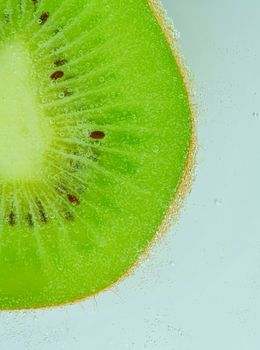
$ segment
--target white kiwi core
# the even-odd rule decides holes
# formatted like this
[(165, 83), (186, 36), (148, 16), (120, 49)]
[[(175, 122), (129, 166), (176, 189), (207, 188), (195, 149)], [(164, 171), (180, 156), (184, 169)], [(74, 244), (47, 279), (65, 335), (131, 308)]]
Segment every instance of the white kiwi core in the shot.
[(12, 42), (4, 46), (0, 51), (0, 178), (5, 181), (28, 180), (36, 179), (40, 176), (41, 170), (44, 165), (44, 155), (49, 146), (51, 139), (51, 128), (47, 120), (41, 110), (39, 101), (37, 99), (37, 79), (32, 71), (32, 62), (25, 45), (19, 42)]

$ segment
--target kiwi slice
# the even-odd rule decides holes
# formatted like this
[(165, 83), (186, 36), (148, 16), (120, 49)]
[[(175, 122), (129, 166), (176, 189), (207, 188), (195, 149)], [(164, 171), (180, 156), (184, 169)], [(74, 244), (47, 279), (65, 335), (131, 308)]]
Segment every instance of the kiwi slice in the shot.
[(157, 8), (150, 0), (6, 0), (0, 2), (0, 77), (0, 211), (0, 309), (20, 309), (53, 306), (71, 302), (93, 295), (115, 283), (133, 266), (160, 229), (185, 176), (191, 154), (193, 127), (191, 109), (184, 81), (164, 28), (160, 24)]

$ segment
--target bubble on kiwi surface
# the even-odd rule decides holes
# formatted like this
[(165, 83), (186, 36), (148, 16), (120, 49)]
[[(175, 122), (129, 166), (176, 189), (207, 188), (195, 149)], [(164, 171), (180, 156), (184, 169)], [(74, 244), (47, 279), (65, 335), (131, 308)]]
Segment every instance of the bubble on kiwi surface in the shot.
[(20, 309), (53, 306), (71, 302), (95, 294), (116, 282), (134, 265), (156, 234), (175, 197), (186, 170), (191, 150), (192, 130), (192, 118), (190, 105), (184, 81), (169, 44), (148, 1), (86, 0), (71, 1), (67, 0), (0, 1), (1, 34), (0, 43), (0, 95), (0, 227), (0, 309)]

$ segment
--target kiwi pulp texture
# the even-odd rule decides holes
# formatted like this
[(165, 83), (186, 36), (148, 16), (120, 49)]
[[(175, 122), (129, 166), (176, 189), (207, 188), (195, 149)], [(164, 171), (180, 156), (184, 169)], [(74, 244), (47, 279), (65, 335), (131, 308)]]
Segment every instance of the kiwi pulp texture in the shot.
[(16, 309), (52, 306), (74, 301), (95, 294), (115, 282), (129, 270), (154, 237), (175, 195), (183, 175), (189, 154), (192, 131), (192, 120), (188, 97), (180, 71), (165, 37), (147, 0), (14, 0), (0, 1), (1, 36), (0, 47), (0, 203), (0, 309)]

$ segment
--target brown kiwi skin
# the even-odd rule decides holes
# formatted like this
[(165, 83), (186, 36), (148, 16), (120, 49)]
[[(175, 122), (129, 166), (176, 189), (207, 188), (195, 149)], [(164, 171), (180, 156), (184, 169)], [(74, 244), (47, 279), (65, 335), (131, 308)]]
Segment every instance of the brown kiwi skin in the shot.
[(154, 15), (160, 27), (163, 32), (172, 53), (172, 55), (178, 67), (185, 86), (186, 93), (189, 101), (192, 122), (191, 133), (191, 138), (189, 147), (189, 151), (183, 175), (178, 187), (177, 191), (168, 210), (168, 211), (154, 237), (137, 261), (132, 265), (126, 273), (103, 289), (89, 296), (84, 296), (80, 297), (75, 300), (55, 305), (46, 306), (28, 307), (6, 310), (1, 310), (9, 312), (54, 309), (62, 307), (70, 306), (76, 303), (82, 302), (92, 298), (96, 298), (100, 294), (113, 288), (131, 275), (140, 265), (142, 263), (149, 258), (149, 253), (154, 246), (160, 242), (173, 223), (173, 218), (176, 223), (179, 217), (180, 211), (187, 196), (191, 191), (196, 176), (195, 173), (197, 161), (198, 146), (197, 131), (197, 114), (198, 116), (197, 106), (194, 100), (194, 92), (193, 85), (187, 66), (181, 53), (180, 47), (174, 34), (173, 28), (169, 23), (167, 15), (160, 1), (161, 0), (146, 0)]

